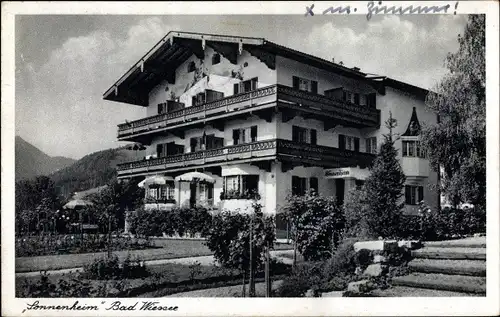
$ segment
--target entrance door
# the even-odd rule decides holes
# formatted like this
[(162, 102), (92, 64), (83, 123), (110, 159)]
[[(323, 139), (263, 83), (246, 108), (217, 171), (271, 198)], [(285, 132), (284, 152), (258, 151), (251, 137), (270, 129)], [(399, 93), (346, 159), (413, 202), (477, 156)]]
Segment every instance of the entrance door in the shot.
[(197, 183), (193, 182), (191, 182), (190, 185), (190, 207), (195, 207), (196, 203), (197, 187)]
[(335, 180), (336, 190), (336, 198), (338, 203), (342, 205), (344, 201), (345, 185), (345, 180), (343, 179), (337, 179)]

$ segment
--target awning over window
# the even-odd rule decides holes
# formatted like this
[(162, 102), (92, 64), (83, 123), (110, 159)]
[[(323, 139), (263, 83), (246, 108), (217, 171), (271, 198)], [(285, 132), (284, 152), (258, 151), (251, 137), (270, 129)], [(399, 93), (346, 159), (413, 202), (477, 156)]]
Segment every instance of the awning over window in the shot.
[(138, 186), (142, 188), (146, 186), (155, 185), (164, 185), (168, 183), (166, 182), (172, 182), (175, 180), (170, 176), (160, 175), (156, 175), (154, 176), (148, 177), (144, 180), (139, 183)]
[(211, 176), (200, 172), (190, 172), (177, 176), (174, 181), (185, 182), (202, 182), (215, 183), (215, 179)]

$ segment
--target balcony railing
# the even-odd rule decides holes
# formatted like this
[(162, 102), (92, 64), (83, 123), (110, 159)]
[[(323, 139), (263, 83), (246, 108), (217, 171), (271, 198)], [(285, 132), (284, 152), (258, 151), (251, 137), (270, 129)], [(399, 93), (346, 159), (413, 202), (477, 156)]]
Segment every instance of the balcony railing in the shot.
[(131, 162), (119, 164), (117, 168), (120, 175), (154, 170), (168, 170), (186, 166), (201, 165), (212, 163), (219, 163), (227, 161), (257, 158), (262, 157), (279, 158), (293, 158), (300, 161), (306, 159), (310, 161), (317, 161), (319, 166), (329, 166), (333, 165), (344, 166), (369, 166), (375, 157), (373, 154), (357, 152), (330, 147), (300, 143), (288, 140), (278, 139), (267, 140), (244, 144), (229, 146), (221, 148), (145, 160)]
[(196, 114), (205, 116), (224, 111), (229, 111), (228, 106), (237, 104), (249, 100), (258, 99), (262, 97), (276, 95), (276, 87), (275, 85), (269, 86), (252, 91), (238, 94), (217, 100), (171, 112), (161, 114), (118, 125), (118, 136), (121, 137), (131, 134), (141, 132), (145, 130), (155, 129), (160, 122), (163, 126), (167, 126), (182, 122)]
[(307, 107), (313, 107), (334, 115), (335, 119), (343, 121), (347, 124), (352, 124), (362, 126), (371, 126), (376, 127), (379, 123), (379, 110), (358, 105), (344, 101), (334, 99), (321, 95), (303, 91), (300, 91), (290, 87), (281, 85), (272, 85), (248, 92), (226, 97), (221, 99), (171, 112), (161, 114), (130, 122), (118, 125), (118, 137), (120, 138), (136, 134), (171, 126), (194, 119), (207, 117), (226, 112), (236, 111), (246, 106), (261, 105), (267, 103), (272, 103), (281, 100)]
[(336, 119), (364, 126), (377, 126), (379, 122), (379, 110), (341, 100), (337, 100), (326, 96), (305, 91), (297, 90), (288, 86), (278, 85), (278, 99), (302, 104), (308, 106), (316, 107), (322, 110), (334, 113)]

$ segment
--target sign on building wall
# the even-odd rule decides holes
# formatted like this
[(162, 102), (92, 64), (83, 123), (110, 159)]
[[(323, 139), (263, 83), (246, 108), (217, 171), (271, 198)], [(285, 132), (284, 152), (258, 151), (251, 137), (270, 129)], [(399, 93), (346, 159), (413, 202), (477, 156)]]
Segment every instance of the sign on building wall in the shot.
[(334, 179), (353, 178), (361, 180), (365, 180), (368, 176), (369, 172), (367, 169), (355, 168), (336, 168), (332, 169), (326, 169), (325, 172), (325, 178)]

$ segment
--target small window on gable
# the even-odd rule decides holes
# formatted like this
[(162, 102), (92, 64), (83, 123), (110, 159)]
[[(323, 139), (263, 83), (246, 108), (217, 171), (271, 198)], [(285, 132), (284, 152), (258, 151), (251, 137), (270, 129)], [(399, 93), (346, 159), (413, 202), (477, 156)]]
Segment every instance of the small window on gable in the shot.
[(196, 62), (192, 61), (188, 64), (188, 73), (195, 71), (196, 67), (195, 63)]
[(212, 65), (215, 65), (220, 63), (220, 54), (216, 53), (214, 53), (212, 57)]

